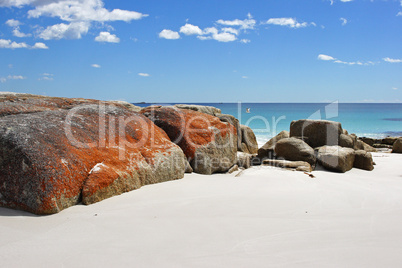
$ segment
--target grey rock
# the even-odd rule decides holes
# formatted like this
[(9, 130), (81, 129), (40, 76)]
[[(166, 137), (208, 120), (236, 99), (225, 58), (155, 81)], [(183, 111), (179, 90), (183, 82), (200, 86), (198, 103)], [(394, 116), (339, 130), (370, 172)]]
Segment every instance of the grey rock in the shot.
[[(376, 149), (392, 149), (393, 147), (392, 145), (380, 144), (376, 143), (375, 145), (374, 143), (372, 147)], [(362, 145), (359, 147), (363, 147)]]
[(371, 146), (364, 142), (360, 140), (357, 140), (354, 147), (355, 150), (363, 150), (369, 152), (377, 152), (377, 150)]
[(350, 148), (354, 148), (355, 142), (355, 138), (349, 135), (341, 134), (339, 137), (339, 146), (344, 147)]
[(186, 159), (185, 164), (185, 173), (193, 173), (193, 169), (188, 161)]
[(315, 167), (316, 162), (316, 158), (314, 150), (308, 144), (301, 140), (296, 138), (286, 138), (279, 140), (276, 144), (275, 149), (275, 153), (278, 158), (283, 158), (287, 160), (294, 161), (303, 161), (308, 162), (311, 166)]
[(251, 160), (253, 156), (250, 154), (242, 152), (237, 152), (237, 164), (239, 167), (247, 169), (251, 167)]
[(113, 104), (117, 104), (122, 106), (126, 108), (131, 111), (135, 112), (139, 112), (143, 109), (141, 107), (134, 105), (125, 101), (122, 101), (116, 100), (114, 101), (108, 101), (108, 103)]
[(250, 153), (247, 146), (243, 141), (241, 144), (241, 149), (238, 151), (243, 152), (249, 154), (250, 154)]
[(235, 165), (229, 169), (228, 173), (231, 174), (239, 170), (239, 166), (237, 165)]
[(210, 106), (197, 105), (183, 104), (176, 104), (175, 107), (182, 109), (186, 109), (200, 112), (214, 116), (216, 116), (219, 114), (221, 114), (221, 110), (218, 108)]
[(396, 137), (387, 137), (381, 140), (383, 141), (381, 142), (382, 144), (391, 145), (391, 147), (398, 138)]
[(292, 169), (293, 169), (297, 171), (310, 172), (314, 169), (311, 166), (308, 162), (300, 161), (277, 160), (273, 159), (265, 159), (267, 160), (263, 160), (263, 165), (265, 165), (283, 168)]
[(374, 169), (374, 164), (372, 156), (372, 154), (363, 150), (358, 150), (354, 152), (356, 153), (355, 154), (354, 167), (357, 168), (370, 171)]
[(262, 164), (262, 160), (264, 159), (259, 158), (258, 155), (254, 154), (253, 156), (252, 154), (251, 161), (251, 166), (260, 166)]
[(258, 151), (258, 156), (261, 158), (267, 158), (272, 159), (275, 157), (274, 152), (274, 148), (276, 143), (280, 140), (285, 138), (289, 138), (290, 136), (288, 131), (283, 131), (281, 132), (271, 139), (261, 147)]
[(164, 106), (160, 105), (150, 105), (150, 106), (142, 108), (141, 110), (154, 109), (162, 108)]
[(302, 137), (308, 145), (309, 144), (312, 148), (314, 148), (326, 145), (339, 145), (339, 136), (344, 133), (342, 128), (341, 123), (332, 121), (322, 120), (309, 120), (307, 119), (305, 120), (292, 121), (290, 127), (290, 137)]
[(354, 149), (337, 146), (324, 146), (317, 148), (317, 159), (319, 163), (325, 168), (332, 171), (340, 172), (344, 173), (352, 169), (354, 164), (355, 157), (355, 153)]
[(372, 146), (377, 143), (381, 143), (381, 140), (377, 140), (372, 138), (362, 137), (360, 137), (359, 140), (360, 140), (371, 146)]
[(242, 134), (242, 141), (247, 147), (247, 151), (251, 154), (257, 154), (258, 150), (258, 145), (255, 134), (254, 133), (250, 127), (244, 125), (240, 125)]
[(392, 153), (402, 153), (402, 138), (398, 138), (394, 143), (393, 146)]

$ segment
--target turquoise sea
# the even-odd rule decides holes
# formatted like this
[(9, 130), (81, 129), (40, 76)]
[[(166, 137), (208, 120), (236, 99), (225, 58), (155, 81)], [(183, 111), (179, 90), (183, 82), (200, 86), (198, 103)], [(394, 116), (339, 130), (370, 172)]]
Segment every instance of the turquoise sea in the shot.
[[(291, 121), (301, 119), (321, 119), (341, 122), (343, 128), (356, 135), (375, 138), (382, 138), (388, 136), (402, 136), (402, 104), (398, 103), (383, 104), (377, 103), (333, 103), (329, 104), (323, 103), (196, 103), (202, 105), (214, 106), (221, 109), (223, 113), (232, 115), (239, 119), (243, 125), (247, 125), (253, 129), (260, 145), (267, 141), (278, 133), (283, 130), (289, 130)], [(151, 104), (135, 104), (144, 107)], [(250, 112), (246, 113), (248, 107)], [(173, 105), (171, 104), (162, 104), (165, 105)]]

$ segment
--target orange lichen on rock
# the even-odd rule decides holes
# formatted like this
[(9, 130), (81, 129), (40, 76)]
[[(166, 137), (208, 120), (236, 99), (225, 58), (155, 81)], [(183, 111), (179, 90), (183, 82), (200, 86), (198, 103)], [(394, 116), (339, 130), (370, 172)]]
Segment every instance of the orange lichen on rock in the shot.
[[(90, 204), (121, 193), (136, 189), (146, 184), (182, 178), (184, 174), (185, 157), (181, 149), (169, 140), (165, 133), (144, 116), (120, 107), (90, 104), (76, 106), (72, 103), (71, 109), (58, 109), (0, 116), (0, 206), (26, 210), (38, 214), (47, 214), (56, 213), (81, 201), (85, 204)], [(68, 105), (72, 100), (67, 99), (59, 102)], [(0, 102), (4, 112), (7, 102)]]
[(164, 130), (172, 141), (180, 146), (188, 159), (195, 172), (204, 174), (208, 174), (227, 171), (234, 163), (236, 158), (237, 144), (237, 134), (236, 129), (233, 125), (223, 122), (216, 117), (196, 111), (181, 109), (174, 107), (151, 107), (153, 108), (144, 109), (140, 112), (148, 117), (158, 126)]

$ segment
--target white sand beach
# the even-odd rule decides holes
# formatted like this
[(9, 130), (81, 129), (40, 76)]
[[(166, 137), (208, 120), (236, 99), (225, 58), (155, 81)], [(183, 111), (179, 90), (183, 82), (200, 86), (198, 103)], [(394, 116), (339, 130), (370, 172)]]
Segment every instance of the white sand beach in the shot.
[(138, 190), (105, 200), (90, 206), (74, 206), (52, 216), (36, 216), (22, 211), (0, 208), (0, 267), (227, 267), (400, 267), (402, 260), (402, 155), (383, 153), (374, 153), (374, 160), (377, 164), (372, 172), (354, 169), (345, 174), (341, 174), (318, 170), (313, 172), (316, 178), (311, 178), (304, 173), (268, 167), (254, 167), (241, 173), (206, 176), (194, 174), (186, 175), (184, 179), (146, 186)]

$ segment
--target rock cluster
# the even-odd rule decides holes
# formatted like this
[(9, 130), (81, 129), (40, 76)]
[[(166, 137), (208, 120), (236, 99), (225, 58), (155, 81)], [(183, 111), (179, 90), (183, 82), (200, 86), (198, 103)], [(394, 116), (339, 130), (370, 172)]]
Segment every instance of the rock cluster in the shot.
[(374, 168), (371, 152), (377, 151), (372, 147), (359, 139), (353, 134), (349, 135), (346, 130), (344, 130), (339, 122), (328, 121), (324, 120), (298, 120), (291, 123), (290, 128), (290, 132), (283, 131), (260, 148), (258, 152), (258, 156), (263, 159), (262, 162), (267, 164), (267, 159), (282, 159), (292, 161), (301, 161), (307, 163), (313, 168), (318, 164), (329, 170), (339, 172), (344, 172), (348, 171), (354, 167), (366, 170), (373, 170)]
[[(142, 108), (123, 101), (104, 101), (48, 97), (28, 94), (0, 94), (0, 206), (24, 210), (37, 214), (53, 214), (78, 203), (89, 204), (139, 188), (144, 185), (179, 179), (186, 173), (194, 172), (207, 175), (220, 172), (233, 172), (260, 164), (310, 172), (319, 164), (331, 171), (345, 172), (354, 167), (371, 171), (375, 166), (370, 152), (376, 150), (371, 146), (375, 141), (360, 139), (344, 130), (340, 123), (328, 121), (299, 120), (291, 123), (290, 132), (283, 131), (259, 149), (255, 135), (250, 128), (241, 124), (234, 116), (222, 114), (220, 109), (208, 106), (182, 104), (173, 106), (153, 106)], [(392, 144), (394, 153), (402, 153), (402, 139), (384, 139), (382, 143)]]
[(184, 173), (197, 172), (203, 174), (211, 174), (217, 172), (234, 172), (238, 167), (237, 151), (241, 143), (241, 128), (238, 120), (231, 116), (221, 114), (219, 109), (201, 106), (171, 107), (152, 106), (144, 109), (122, 101), (104, 101), (48, 97), (28, 94), (0, 94), (0, 206), (24, 210), (37, 214), (53, 214), (78, 203), (91, 204), (116, 195), (139, 188), (144, 185), (183, 178)]
[(362, 137), (358, 139), (369, 145), (375, 148), (380, 149), (393, 149), (393, 145), (395, 144), (398, 139), (402, 138), (402, 137), (387, 137), (382, 139), (378, 139), (363, 137)]

